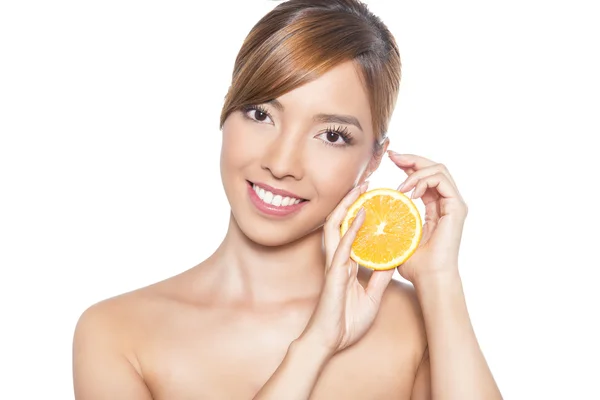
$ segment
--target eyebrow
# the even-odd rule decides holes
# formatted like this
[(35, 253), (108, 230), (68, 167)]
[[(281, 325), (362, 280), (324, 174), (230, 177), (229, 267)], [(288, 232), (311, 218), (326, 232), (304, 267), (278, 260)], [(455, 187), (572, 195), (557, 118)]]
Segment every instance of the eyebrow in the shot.
[[(323, 113), (319, 113), (313, 117), (313, 121), (321, 123), (336, 123), (349, 125), (353, 125), (362, 131), (363, 129), (360, 123), (356, 117), (350, 115), (328, 114)], [(270, 104), (280, 112), (284, 110), (284, 106), (276, 98), (267, 102)]]

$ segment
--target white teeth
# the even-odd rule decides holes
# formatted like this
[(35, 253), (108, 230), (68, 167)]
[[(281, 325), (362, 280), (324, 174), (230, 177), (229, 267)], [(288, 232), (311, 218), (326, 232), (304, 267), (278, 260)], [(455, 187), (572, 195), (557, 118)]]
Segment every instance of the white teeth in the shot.
[(264, 202), (278, 207), (281, 206), (295, 205), (301, 202), (301, 199), (297, 199), (292, 197), (284, 197), (280, 195), (276, 195), (269, 191), (267, 191), (253, 184), (253, 189), (257, 194), (260, 199)]
[(271, 204), (272, 204), (272, 199), (273, 201), (274, 196), (272, 192), (266, 191), (265, 197), (264, 198), (264, 202)]

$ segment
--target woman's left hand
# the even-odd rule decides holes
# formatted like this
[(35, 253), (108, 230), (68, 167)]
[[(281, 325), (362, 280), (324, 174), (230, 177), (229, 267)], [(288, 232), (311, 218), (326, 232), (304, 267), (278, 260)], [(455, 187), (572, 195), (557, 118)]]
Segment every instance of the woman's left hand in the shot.
[(466, 204), (462, 198), (454, 181), (447, 168), (443, 165), (419, 156), (410, 154), (400, 154), (390, 151), (389, 155), (391, 160), (409, 176), (397, 190), (405, 193), (414, 188), (412, 195), (413, 199), (421, 198), (425, 206), (425, 214), (422, 239), (415, 253), (404, 263), (398, 267), (399, 274), (416, 285), (427, 279), (441, 277), (458, 275), (458, 257), (464, 222), (468, 212)]

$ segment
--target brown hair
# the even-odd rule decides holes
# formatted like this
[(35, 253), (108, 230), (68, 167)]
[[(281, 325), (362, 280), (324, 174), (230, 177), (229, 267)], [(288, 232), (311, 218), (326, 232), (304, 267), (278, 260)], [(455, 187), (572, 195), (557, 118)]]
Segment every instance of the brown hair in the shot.
[(369, 94), (373, 131), (377, 139), (374, 147), (380, 148), (386, 136), (388, 124), (395, 106), (399, 88), (401, 71), (400, 55), (394, 38), (382, 21), (368, 10), (367, 6), (358, 0), (289, 0), (280, 4), (262, 18), (252, 29), (246, 38), (236, 58), (231, 85), (226, 96), (220, 119), (220, 128), (230, 114), (246, 105), (265, 103), (317, 78), (330, 69), (346, 61), (353, 61), (357, 64), (365, 88)]

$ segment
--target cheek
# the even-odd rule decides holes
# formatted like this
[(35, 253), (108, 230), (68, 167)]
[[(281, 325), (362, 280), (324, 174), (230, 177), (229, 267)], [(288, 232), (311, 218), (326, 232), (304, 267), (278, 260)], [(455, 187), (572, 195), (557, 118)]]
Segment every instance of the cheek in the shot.
[(254, 157), (256, 150), (256, 141), (251, 140), (252, 134), (237, 115), (231, 115), (225, 122), (222, 132), (222, 140), (221, 163), (222, 168), (238, 168), (248, 164)]
[[(341, 149), (330, 149), (332, 153), (327, 156), (320, 157), (311, 163), (311, 173), (320, 201), (324, 201), (328, 203), (337, 204), (357, 182), (361, 175), (367, 167), (369, 159), (364, 155), (356, 151)], [(333, 152), (339, 152), (335, 155)]]

